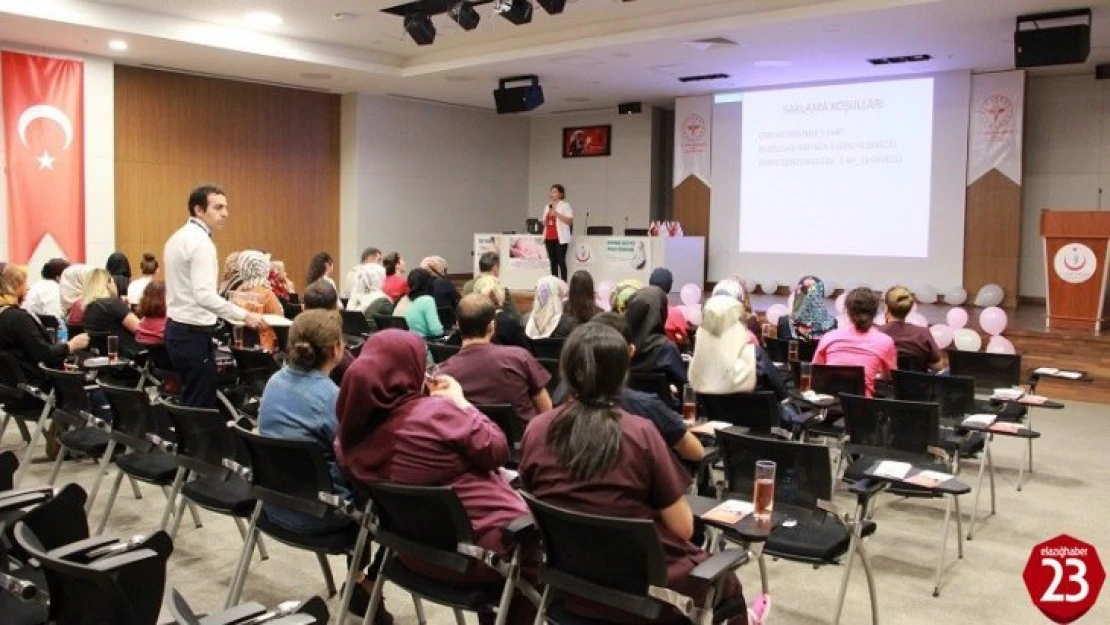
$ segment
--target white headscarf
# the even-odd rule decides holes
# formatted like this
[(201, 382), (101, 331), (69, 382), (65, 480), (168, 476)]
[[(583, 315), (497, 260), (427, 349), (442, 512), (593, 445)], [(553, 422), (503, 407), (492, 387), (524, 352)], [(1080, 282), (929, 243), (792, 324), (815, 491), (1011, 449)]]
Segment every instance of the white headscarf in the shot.
[(239, 288), (246, 289), (262, 286), (269, 287), (269, 275), (271, 264), (271, 256), (255, 250), (246, 250), (240, 252), (237, 260), (240, 280), (242, 281)]
[(710, 298), (704, 306), (702, 324), (697, 331), (694, 355), (689, 366), (689, 382), (697, 392), (716, 394), (729, 394), (751, 392), (755, 387), (757, 372), (755, 346), (751, 343), (748, 330), (739, 320), (744, 305), (728, 295), (717, 295)]
[(59, 293), (63, 312), (67, 314), (72, 306), (82, 298), (85, 283), (88, 277), (97, 267), (81, 264), (71, 264), (62, 272), (59, 282)]
[(382, 290), (382, 285), (386, 277), (385, 268), (381, 265), (374, 263), (367, 263), (356, 266), (354, 284), (346, 309), (350, 311), (363, 311), (372, 303), (378, 299), (388, 297)]
[(564, 308), (562, 298), (562, 281), (554, 276), (545, 276), (538, 281), (535, 295), (534, 306), (525, 328), (525, 334), (532, 339), (548, 338), (557, 327), (561, 319)]

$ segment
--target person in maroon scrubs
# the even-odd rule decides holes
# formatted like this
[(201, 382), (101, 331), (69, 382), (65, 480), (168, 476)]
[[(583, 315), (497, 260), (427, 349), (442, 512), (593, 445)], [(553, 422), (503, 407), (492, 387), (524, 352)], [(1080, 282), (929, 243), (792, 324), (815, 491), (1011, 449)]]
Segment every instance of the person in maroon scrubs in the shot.
[[(679, 465), (651, 421), (629, 414), (619, 408), (621, 395), (630, 366), (628, 348), (624, 338), (611, 327), (593, 322), (577, 327), (564, 344), (561, 367), (572, 398), (565, 405), (536, 417), (530, 422), (523, 437), (520, 477), (528, 492), (547, 503), (586, 513), (654, 521), (667, 559), (668, 587), (702, 602), (709, 588), (690, 579), (688, 573), (710, 555), (689, 541), (694, 533), (694, 517), (684, 495), (692, 480)], [(735, 614), (726, 621), (731, 625), (746, 624), (746, 610), (738, 578), (729, 575), (714, 610), (720, 615)], [(605, 612), (605, 619), (621, 617), (598, 605), (567, 604), (588, 617)], [(660, 622), (687, 622), (671, 619)]]
[[(509, 447), (502, 431), (467, 401), (457, 381), (443, 374), (425, 381), (425, 342), (412, 333), (389, 328), (371, 335), (360, 354), (344, 375), (337, 403), (339, 431), (335, 445), (337, 461), (346, 474), (356, 483), (386, 482), (422, 486), (449, 486), (454, 489), (469, 517), (478, 545), (500, 553), (508, 553), (501, 529), (529, 512), (524, 502), (497, 470), (509, 460)], [(488, 584), (501, 581), (499, 574), (479, 564), (462, 576), (405, 558), (405, 565), (421, 573), (451, 582)], [(510, 608), (509, 623), (531, 623), (536, 611), (529, 601), (518, 595)], [(479, 623), (493, 623), (493, 614), (479, 614)]]

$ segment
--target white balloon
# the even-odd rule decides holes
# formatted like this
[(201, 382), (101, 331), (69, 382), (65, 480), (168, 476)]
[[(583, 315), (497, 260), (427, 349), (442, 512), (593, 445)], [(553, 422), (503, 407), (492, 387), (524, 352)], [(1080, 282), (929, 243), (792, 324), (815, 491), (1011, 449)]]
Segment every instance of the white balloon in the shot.
[(967, 292), (961, 287), (954, 287), (947, 290), (944, 294), (945, 305), (954, 306), (960, 306), (967, 300)]
[(976, 331), (969, 328), (964, 328), (957, 330), (954, 334), (954, 344), (957, 349), (963, 351), (979, 351), (982, 346), (982, 338)]
[(988, 353), (999, 354), (1007, 354), (1012, 355), (1016, 354), (1016, 349), (1012, 342), (1001, 336), (992, 336), (989, 341), (985, 351)]
[(933, 304), (937, 302), (938, 295), (935, 289), (928, 285), (922, 285), (914, 290), (915, 299), (922, 304)]
[(746, 292), (750, 294), (752, 292), (756, 289), (757, 283), (755, 280), (745, 278), (740, 281), (744, 287)]
[(779, 283), (774, 280), (766, 280), (760, 283), (760, 287), (764, 294), (773, 294), (777, 291), (779, 287)]
[(985, 307), (1000, 306), (1004, 296), (1004, 291), (1001, 286), (992, 283), (983, 286), (976, 295), (974, 302), (976, 306)]

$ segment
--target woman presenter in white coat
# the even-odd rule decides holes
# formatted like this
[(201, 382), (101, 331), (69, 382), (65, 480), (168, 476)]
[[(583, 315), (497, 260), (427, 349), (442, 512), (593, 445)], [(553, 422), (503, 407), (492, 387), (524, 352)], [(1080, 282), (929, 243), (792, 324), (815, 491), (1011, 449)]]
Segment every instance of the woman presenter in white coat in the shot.
[(565, 199), (566, 195), (564, 186), (560, 184), (553, 184), (549, 191), (549, 201), (544, 208), (542, 220), (544, 227), (544, 241), (550, 264), (551, 275), (558, 277), (565, 282), (568, 278), (568, 273), (566, 261), (568, 247), (571, 241), (571, 227), (573, 223), (573, 210), (571, 206)]

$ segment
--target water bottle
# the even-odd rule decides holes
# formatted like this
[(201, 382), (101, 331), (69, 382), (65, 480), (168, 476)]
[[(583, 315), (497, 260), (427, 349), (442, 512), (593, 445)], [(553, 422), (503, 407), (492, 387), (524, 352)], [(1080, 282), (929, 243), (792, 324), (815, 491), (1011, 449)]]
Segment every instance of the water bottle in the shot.
[(797, 485), (795, 473), (793, 469), (789, 469), (785, 471), (782, 481), (779, 486), (781, 490), (781, 500), (787, 503), (793, 503), (797, 497)]
[(59, 324), (57, 330), (56, 336), (59, 343), (64, 343), (68, 342), (68, 330), (66, 325), (63, 321), (59, 319)]

